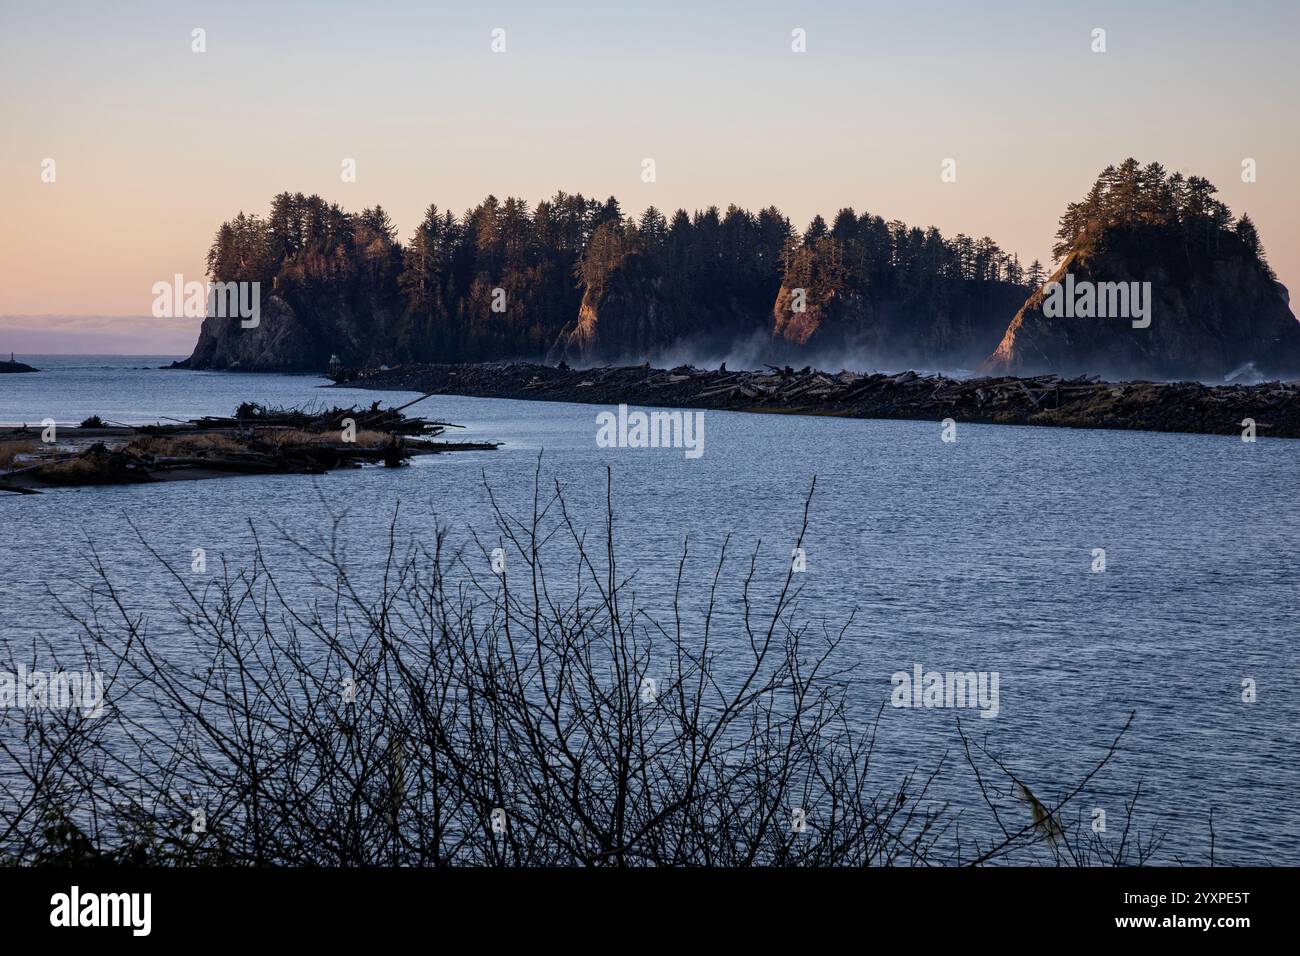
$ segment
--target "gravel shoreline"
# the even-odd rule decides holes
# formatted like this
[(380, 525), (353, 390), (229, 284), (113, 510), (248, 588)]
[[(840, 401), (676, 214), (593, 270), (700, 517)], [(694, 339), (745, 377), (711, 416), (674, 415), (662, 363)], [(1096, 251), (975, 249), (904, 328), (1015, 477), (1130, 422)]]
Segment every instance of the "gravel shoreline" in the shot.
[(612, 405), (618, 404), (863, 418), (974, 422), (979, 423), (1243, 435), (1250, 419), (1258, 436), (1300, 438), (1300, 382), (1269, 382), (1253, 385), (1206, 385), (1199, 383), (1103, 382), (1094, 377), (1064, 379), (1052, 374), (1027, 378), (1000, 376), (962, 380), (908, 371), (899, 374), (838, 372), (768, 368), (763, 371), (700, 370), (686, 365), (669, 370), (638, 366), (580, 369), (517, 362), (506, 363), (412, 365), (353, 373), (337, 383), (343, 387), (418, 391), (422, 393)]

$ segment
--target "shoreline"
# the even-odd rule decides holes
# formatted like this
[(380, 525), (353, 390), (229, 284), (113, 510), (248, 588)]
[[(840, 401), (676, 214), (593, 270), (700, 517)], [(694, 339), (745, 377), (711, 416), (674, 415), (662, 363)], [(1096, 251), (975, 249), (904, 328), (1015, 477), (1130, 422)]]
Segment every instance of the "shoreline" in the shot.
[(266, 474), (322, 474), (335, 469), (376, 465), (397, 469), (414, 457), (458, 451), (496, 450), (500, 442), (434, 441), (456, 424), (401, 415), (421, 398), (395, 409), (337, 407), (318, 412), (242, 403), (232, 417), (216, 416), (129, 427), (92, 416), (73, 428), (54, 425), (0, 429), (0, 493), (37, 494), (46, 489), (100, 485), (140, 484)]
[(368, 370), (328, 387), (415, 391), (420, 393), (603, 405), (629, 405), (870, 419), (940, 421), (946, 418), (971, 423), (1243, 436), (1248, 418), (1259, 437), (1300, 438), (1300, 382), (1267, 382), (1254, 385), (1206, 385), (1195, 382), (1105, 382), (1091, 376), (1064, 378), (1053, 374), (1028, 377), (993, 376), (960, 380), (939, 375), (830, 372), (769, 367), (764, 371), (701, 370), (687, 365), (668, 370), (643, 365), (572, 369), (525, 362), (409, 365), (383, 370)]

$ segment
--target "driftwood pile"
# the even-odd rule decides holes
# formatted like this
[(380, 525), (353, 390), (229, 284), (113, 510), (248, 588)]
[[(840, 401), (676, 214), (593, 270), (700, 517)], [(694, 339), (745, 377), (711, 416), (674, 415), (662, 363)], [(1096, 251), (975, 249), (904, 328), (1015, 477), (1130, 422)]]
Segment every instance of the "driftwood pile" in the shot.
[(419, 365), (367, 373), (349, 387), (412, 388), (431, 393), (574, 402), (817, 414), (849, 417), (971, 422), (1230, 434), (1240, 434), (1249, 418), (1261, 437), (1300, 437), (1300, 382), (1272, 382), (1255, 385), (1205, 385), (1200, 383), (1106, 382), (1094, 376), (1064, 378), (1054, 375), (960, 379), (908, 370), (899, 374), (838, 372), (768, 366), (758, 371), (705, 370), (687, 366), (664, 370), (640, 366), (603, 367), (580, 370), (529, 363), (496, 363), (475, 365)]
[(27, 426), (0, 431), (0, 491), (31, 494), (44, 487), (138, 483), (247, 474), (319, 474), (332, 469), (370, 463), (398, 467), (414, 456), (462, 450), (495, 450), (499, 443), (432, 441), (455, 424), (401, 415), (401, 409), (381, 409), (377, 401), (368, 408), (284, 409), (245, 403), (230, 417), (211, 416), (170, 424), (131, 426), (102, 421), (95, 415), (78, 426), (56, 428), (49, 442), (44, 428)]
[(251, 402), (242, 403), (231, 417), (208, 416), (190, 421), (188, 425), (196, 429), (289, 428), (323, 433), (343, 429), (347, 420), (353, 421), (356, 428), (383, 432), (387, 434), (432, 437), (443, 433), (449, 427), (459, 427), (449, 423), (401, 415), (403, 410), (427, 398), (427, 394), (397, 408), (382, 409), (378, 400), (365, 409), (350, 406), (324, 409), (274, 408)]

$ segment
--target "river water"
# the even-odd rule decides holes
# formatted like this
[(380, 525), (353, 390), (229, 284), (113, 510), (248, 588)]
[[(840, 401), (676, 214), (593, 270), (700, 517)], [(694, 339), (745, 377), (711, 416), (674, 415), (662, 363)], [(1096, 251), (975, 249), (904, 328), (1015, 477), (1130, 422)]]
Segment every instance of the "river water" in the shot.
[[(49, 589), (72, 599), (89, 577), (87, 560), (92, 543), (142, 611), (163, 619), (172, 597), (164, 579), (121, 520), (127, 515), (156, 549), (184, 564), (197, 546), (238, 563), (249, 555), (249, 524), (311, 536), (343, 510), (350, 558), (373, 568), (397, 501), (405, 533), (428, 536), (440, 522), (457, 535), (490, 531), (485, 480), (507, 510), (529, 511), (540, 453), (543, 480), (561, 482), (574, 513), (594, 531), (602, 526), (606, 468), (612, 469), (621, 560), (636, 571), (641, 604), (666, 607), (684, 537), (690, 540), (686, 598), (703, 600), (716, 553), (726, 535), (744, 552), (761, 540), (762, 580), (776, 579), (788, 566), (806, 492), (816, 476), (800, 608), (804, 619), (833, 630), (857, 612), (840, 651), (859, 667), (848, 694), (859, 715), (870, 715), (891, 698), (891, 674), (915, 668), (998, 673), (998, 717), (944, 708), (884, 708), (876, 767), (883, 788), (911, 767), (931, 768), (947, 749), (954, 769), (941, 775), (936, 792), (960, 810), (976, 798), (969, 774), (959, 772), (955, 715), (1042, 795), (1065, 789), (1097, 760), (1131, 711), (1137, 716), (1119, 755), (1085, 797), (1118, 821), (1123, 798), (1142, 782), (1138, 822), (1165, 835), (1159, 862), (1208, 863), (1211, 809), (1219, 862), (1300, 864), (1300, 673), (1298, 669), (1300, 555), (1300, 442), (1215, 436), (959, 425), (956, 443), (942, 442), (940, 423), (868, 421), (707, 411), (703, 455), (688, 459), (680, 449), (598, 448), (595, 406), (435, 396), (411, 411), (465, 425), (454, 437), (504, 442), (500, 450), (421, 457), (405, 468), (51, 491), (38, 496), (1, 495), (0, 627), (10, 641), (35, 633), (57, 638), (69, 625), (54, 612)], [(405, 402), (414, 394), (322, 388), (323, 378), (159, 370), (171, 357), (34, 357), (39, 375), (0, 375), (0, 422), (78, 421), (91, 414), (127, 423), (229, 413), (243, 400), (272, 404)], [(1105, 572), (1094, 572), (1094, 549), (1105, 549)], [(1257, 690), (1254, 702), (1242, 700), (1246, 680)]]

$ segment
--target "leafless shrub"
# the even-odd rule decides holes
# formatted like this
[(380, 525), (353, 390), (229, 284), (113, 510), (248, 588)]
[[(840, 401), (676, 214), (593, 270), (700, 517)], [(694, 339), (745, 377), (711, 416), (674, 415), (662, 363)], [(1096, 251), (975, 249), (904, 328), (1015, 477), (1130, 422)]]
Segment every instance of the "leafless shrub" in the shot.
[[(614, 509), (610, 495), (597, 545), (578, 526), (559, 487), (544, 492), (539, 463), (531, 514), (512, 518), (492, 500), (495, 543), (475, 538), (475, 552), (450, 550), (442, 531), (429, 544), (403, 540), (394, 514), (382, 569), (371, 569), (372, 584), (355, 579), (341, 548), (340, 521), (319, 543), (292, 539), (313, 579), (308, 600), (269, 566), (259, 537), (249, 568), (225, 567), (203, 588), (141, 540), (176, 587), (175, 614), (189, 640), (158, 632), (95, 554), (93, 582), (81, 600), (58, 599), (77, 636), (56, 645), (76, 648), (76, 665), (106, 673), (110, 705), (99, 721), (69, 712), (7, 712), (0, 719), (0, 746), (11, 771), (0, 776), (0, 856), (17, 863), (124, 862), (168, 865), (918, 865), (994, 861), (1052, 846), (1046, 863), (1140, 862), (1147, 846), (1126, 840), (1108, 856), (1066, 832), (1059, 822), (1080, 789), (1026, 811), (1013, 809), (1017, 776), (996, 757), (961, 737), (999, 839), (983, 846), (955, 839), (955, 815), (929, 795), (935, 775), (912, 774), (878, 790), (869, 776), (876, 729), (851, 717), (847, 689), (853, 673), (835, 653), (847, 627), (818, 635), (800, 621), (793, 575), (766, 604), (753, 594), (760, 550), (741, 560), (741, 634), (718, 635), (720, 584), (735, 564), (724, 544), (696, 620), (682, 599), (688, 552), (684, 544), (669, 616), (644, 613), (616, 559)], [(49, 659), (53, 646), (10, 646), (6, 659)], [(505, 555), (505, 572), (491, 572), (494, 546)]]

